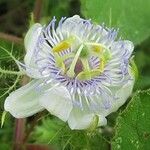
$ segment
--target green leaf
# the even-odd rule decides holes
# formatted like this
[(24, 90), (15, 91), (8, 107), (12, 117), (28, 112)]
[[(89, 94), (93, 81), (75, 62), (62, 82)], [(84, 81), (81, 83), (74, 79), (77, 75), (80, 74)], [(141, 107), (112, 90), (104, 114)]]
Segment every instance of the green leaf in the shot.
[(136, 149), (143, 150), (148, 150), (150, 146), (150, 107), (149, 109), (150, 103), (150, 88), (149, 90), (143, 91), (139, 91), (135, 94), (125, 110), (120, 114), (117, 120), (116, 126), (115, 135), (112, 141), (112, 150), (118, 150), (116, 149), (126, 150), (130, 150), (128, 149), (134, 150), (138, 150)]
[(148, 76), (140, 76), (135, 85), (135, 89), (148, 89), (146, 88), (150, 87), (150, 77)]
[(42, 6), (43, 4), (42, 9), (43, 7), (42, 12), (42, 16), (43, 16), (41, 20), (41, 23), (44, 24), (49, 22), (53, 17), (54, 16), (57, 18), (55, 19), (59, 19), (63, 16), (68, 16), (69, 6), (69, 5), (68, 1), (64, 0), (45, 0), (44, 2), (43, 0)]
[(89, 132), (81, 130), (82, 131), (75, 130), (71, 130), (66, 123), (63, 122), (57, 118), (52, 118), (48, 117), (42, 120), (42, 124), (38, 125), (33, 132), (32, 136), (32, 140), (36, 141), (38, 143), (49, 144), (54, 146), (56, 148), (54, 149), (71, 150), (96, 150), (103, 149), (107, 150), (109, 146), (107, 142), (102, 138), (102, 134), (98, 131), (100, 130), (95, 130), (95, 132)]
[(0, 73), (0, 106), (3, 106), (3, 103), (6, 97), (11, 91), (17, 87), (19, 80), (20, 82), (21, 75), (19, 71), (18, 67), (15, 61), (18, 60), (22, 59), (23, 51), (22, 45), (15, 45), (11, 43), (6, 41), (0, 40)]
[(148, 0), (143, 1), (143, 0), (94, 0), (81, 0), (81, 11), (83, 15), (87, 18), (91, 18), (93, 20), (98, 23), (103, 23), (103, 22), (108, 26), (115, 27), (120, 29), (119, 32), (121, 36), (125, 39), (126, 39), (130, 40), (134, 42), (134, 44), (138, 44), (142, 42), (144, 40), (149, 37), (150, 33), (150, 27), (149, 29), (150, 23), (150, 12), (149, 14), (150, 6), (150, 1)]
[[(14, 128), (13, 127), (14, 123), (10, 117), (12, 116), (8, 115), (7, 115), (5, 119), (5, 123), (3, 127), (3, 128), (0, 129), (0, 150), (8, 150), (12, 149), (13, 141), (10, 139), (13, 139), (13, 132)], [(2, 117), (2, 113), (0, 110), (0, 117)]]

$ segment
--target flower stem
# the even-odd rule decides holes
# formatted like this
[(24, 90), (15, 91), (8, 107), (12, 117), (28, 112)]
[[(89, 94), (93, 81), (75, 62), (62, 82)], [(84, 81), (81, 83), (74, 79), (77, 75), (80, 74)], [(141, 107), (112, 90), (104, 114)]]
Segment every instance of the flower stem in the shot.
[(14, 150), (21, 150), (22, 149), (23, 141), (24, 136), (25, 126), (26, 119), (16, 119), (15, 135), (15, 139), (14, 143), (15, 141), (14, 146)]
[[(16, 119), (15, 129), (14, 144), (13, 150), (23, 150), (23, 145), (24, 147), (23, 143), (25, 132), (26, 119)], [(22, 86), (28, 83), (29, 79), (27, 76), (23, 76), (22, 82), (21, 86), (22, 84)]]
[(17, 84), (19, 82), (20, 76), (18, 75), (13, 85), (9, 87), (9, 89), (4, 93), (0, 96), (0, 98), (1, 98), (10, 92)]
[(18, 75), (24, 75), (24, 73), (20, 71), (15, 71), (5, 70), (1, 68), (0, 69), (0, 73), (5, 74)]
[[(26, 119), (16, 119), (15, 134), (15, 138), (14, 143), (15, 141), (14, 148), (12, 149), (17, 150), (21, 150), (25, 148), (22, 146), (24, 146), (25, 130), (25, 125)], [(35, 1), (34, 12), (34, 18), (36, 22), (39, 22), (40, 18), (40, 16), (42, 8), (42, 0), (37, 0)], [(23, 76), (22, 82), (22, 86), (28, 83), (29, 80), (30, 79), (25, 76)], [(13, 56), (11, 56), (15, 62), (16, 62), (16, 58), (15, 60)], [(10, 55), (6, 49), (2, 49), (4, 50)]]

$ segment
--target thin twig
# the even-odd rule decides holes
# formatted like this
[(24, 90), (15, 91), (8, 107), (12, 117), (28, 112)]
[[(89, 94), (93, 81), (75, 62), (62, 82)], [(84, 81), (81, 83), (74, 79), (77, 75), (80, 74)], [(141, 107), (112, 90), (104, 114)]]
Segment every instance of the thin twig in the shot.
[(23, 142), (22, 143), (24, 136), (25, 125), (26, 119), (16, 119), (15, 134), (14, 148), (12, 149), (17, 150), (22, 150)]
[(35, 22), (39, 22), (41, 17), (42, 5), (42, 0), (36, 0), (33, 12), (34, 16), (34, 20)]
[(27, 144), (26, 146), (26, 150), (52, 150), (48, 145), (40, 144)]
[(0, 32), (0, 39), (6, 40), (12, 42), (16, 43), (21, 44), (23, 43), (23, 39), (19, 37), (9, 34)]
[(27, 141), (34, 128), (39, 120), (42, 120), (40, 119), (44, 117), (42, 117), (44, 113), (43, 111), (39, 113), (38, 113), (34, 118), (30, 124), (30, 126), (26, 131), (26, 133), (23, 140), (23, 142), (25, 145)]
[[(16, 119), (15, 131), (14, 144), (14, 148), (12, 149), (17, 150), (22, 150), (23, 148), (23, 142), (25, 131), (25, 127), (26, 119)], [(28, 83), (29, 79), (27, 76), (23, 76), (22, 82), (21, 86), (22, 84), (22, 86)]]

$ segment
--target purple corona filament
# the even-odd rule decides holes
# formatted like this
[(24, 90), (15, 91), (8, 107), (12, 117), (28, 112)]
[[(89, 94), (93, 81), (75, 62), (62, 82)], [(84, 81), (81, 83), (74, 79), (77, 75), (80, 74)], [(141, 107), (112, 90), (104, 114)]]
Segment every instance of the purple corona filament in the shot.
[[(90, 20), (81, 19), (76, 22), (73, 20), (67, 21), (65, 17), (62, 17), (57, 26), (56, 23), (56, 18), (54, 17), (48, 26), (43, 27), (40, 35), (36, 44), (33, 57), (34, 63), (39, 67), (37, 67), (44, 81), (38, 88), (42, 89), (43, 85), (51, 84), (58, 85), (60, 84), (66, 86), (72, 98), (73, 105), (78, 106), (82, 109), (84, 109), (84, 106), (88, 106), (89, 109), (95, 112), (102, 108), (108, 109), (111, 107), (113, 100), (114, 102), (117, 98), (109, 88), (110, 85), (116, 86), (123, 85), (126, 81), (130, 79), (130, 76), (126, 76), (128, 73), (129, 60), (131, 56), (131, 52), (128, 48), (124, 46), (126, 44), (125, 41), (120, 40), (116, 42), (118, 30), (105, 28), (104, 26), (97, 25), (93, 25)], [(75, 56), (80, 44), (71, 43), (69, 48), (63, 50), (59, 49), (57, 53), (60, 58), (65, 57), (67, 58), (62, 61), (66, 70), (65, 74), (60, 66), (56, 65), (56, 58), (53, 49), (55, 47), (61, 42), (69, 38), (74, 35), (78, 43), (78, 38), (83, 42), (80, 42), (84, 44), (89, 43), (98, 44), (99, 48), (103, 48), (107, 50), (111, 56), (108, 60), (104, 65), (103, 71), (98, 74), (100, 75), (95, 75), (88, 79), (78, 79), (78, 74), (82, 72), (83, 70), (82, 62), (80, 60), (80, 55), (75, 67), (75, 74), (72, 78), (66, 73), (69, 69), (74, 57), (71, 57), (71, 53)], [(91, 54), (85, 57), (91, 70), (98, 69), (103, 62), (102, 58), (99, 58), (98, 55), (94, 55)], [(26, 68), (29, 74), (34, 74), (34, 68), (30, 69)], [(94, 96), (98, 98), (103, 97), (98, 102), (92, 97)], [(70, 55), (70, 57), (67, 57), (68, 55)]]

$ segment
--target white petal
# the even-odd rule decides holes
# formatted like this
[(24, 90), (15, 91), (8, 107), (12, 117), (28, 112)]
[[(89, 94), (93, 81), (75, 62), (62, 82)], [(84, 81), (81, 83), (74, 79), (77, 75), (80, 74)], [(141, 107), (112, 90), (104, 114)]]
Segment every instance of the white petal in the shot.
[(82, 18), (79, 17), (81, 16), (75, 15), (72, 17), (70, 17), (66, 19), (62, 25), (62, 30), (65, 31), (66, 31), (66, 30), (70, 32), (74, 31), (74, 28), (77, 28), (80, 22), (84, 21), (83, 20)]
[(119, 88), (119, 87), (114, 90), (112, 87), (112, 91), (116, 94), (117, 99), (113, 101), (113, 104), (110, 110), (109, 109), (109, 114), (112, 112), (114, 112), (118, 110), (118, 108), (124, 104), (131, 94), (134, 86), (135, 80), (134, 74), (132, 74), (132, 71), (130, 67), (128, 69), (128, 73), (125, 78), (126, 81), (127, 78), (131, 78), (127, 80), (127, 81), (123, 86)]
[(18, 67), (19, 65), (19, 70), (23, 72), (25, 73), (23, 74), (25, 74), (31, 78), (38, 79), (43, 78), (42, 74), (40, 73), (38, 68), (37, 67), (35, 68), (30, 66), (24, 65), (26, 64), (21, 63), (18, 61), (17, 60)]
[(67, 120), (72, 109), (72, 103), (70, 95), (67, 89), (65, 88), (67, 87), (61, 86), (55, 86), (57, 87), (53, 87), (46, 92), (45, 93), (43, 97), (43, 98), (40, 99), (40, 104), (44, 107), (52, 114), (60, 118), (61, 120), (66, 121), (67, 121)]
[(39, 101), (40, 95), (38, 91), (36, 89), (37, 85), (39, 85), (39, 81), (35, 80), (33, 80), (33, 81), (22, 87), (11, 93), (6, 99), (4, 105), (5, 110), (11, 113), (14, 117), (18, 118), (22, 118), (30, 116), (44, 109), (43, 108), (43, 107), (39, 105)]
[(82, 129), (85, 129), (89, 127), (90, 127), (91, 124), (93, 120), (95, 115), (91, 113), (84, 111), (79, 108), (74, 107), (70, 114), (68, 121), (68, 123), (69, 127), (73, 130), (74, 129), (80, 129), (78, 130)]
[(129, 50), (130, 53), (132, 53), (134, 49), (134, 46), (132, 42), (127, 40), (125, 40), (123, 41), (125, 45), (125, 49)]
[[(89, 20), (86, 20), (77, 15), (72, 16), (74, 17), (70, 17), (65, 20), (62, 24), (62, 25), (59, 26), (56, 31), (58, 33), (62, 33), (63, 37), (65, 37), (69, 35), (71, 36), (74, 35), (78, 38), (78, 43), (82, 41), (92, 41), (97, 40), (97, 43), (100, 39), (104, 39), (104, 37), (108, 34), (108, 30), (107, 32), (103, 27), (99, 25), (95, 25), (93, 26), (90, 22)], [(101, 42), (103, 42), (102, 40)]]
[(85, 110), (82, 110), (78, 107), (74, 107), (71, 112), (69, 117), (68, 122), (69, 127), (73, 130), (74, 129), (83, 130), (81, 129), (86, 129), (92, 126), (92, 124), (94, 124), (95, 119), (96, 115), (99, 117), (98, 124), (98, 126), (102, 126), (107, 124), (107, 121), (105, 117), (101, 115), (96, 114), (93, 113), (89, 111), (84, 109)]
[(26, 65), (30, 65), (30, 64), (32, 60), (33, 55), (35, 48), (35, 47), (37, 43), (37, 41), (42, 29), (42, 26), (38, 23), (37, 23), (33, 25), (29, 30), (26, 35), (24, 40), (25, 48), (27, 52), (27, 53), (24, 59)]
[(118, 110), (126, 101), (131, 94), (133, 89), (135, 79), (133, 78), (129, 80), (128, 79), (127, 83), (126, 83), (121, 87), (122, 86), (116, 87), (110, 87), (111, 91), (115, 94), (116, 99), (113, 99), (111, 103), (112, 103), (111, 107), (109, 109), (105, 109), (101, 110), (101, 114), (103, 114), (105, 116), (109, 115), (109, 114)]
[(119, 41), (113, 42), (113, 43), (110, 50), (112, 51), (112, 55), (114, 58), (112, 59), (117, 58), (117, 59), (120, 58), (121, 55), (122, 57), (123, 53), (128, 52), (130, 53), (127, 55), (131, 55), (134, 49), (134, 46), (132, 42), (127, 40), (122, 40), (124, 41)]
[(32, 81), (26, 85), (11, 93), (7, 98), (4, 105), (5, 110), (10, 112), (14, 117), (18, 118), (22, 118), (30, 116), (44, 109), (45, 108), (52, 114), (58, 117), (64, 121), (65, 121), (68, 119), (70, 112), (72, 109), (72, 105), (69, 93), (67, 89), (63, 86), (56, 87), (55, 85), (49, 84), (45, 86), (38, 90), (38, 86), (44, 81), (41, 80), (34, 80)]
[[(113, 86), (108, 86), (108, 90), (109, 88), (112, 93), (112, 96), (115, 96), (115, 100), (114, 98), (110, 99), (109, 97), (109, 100), (104, 97), (95, 97), (93, 94), (93, 101), (94, 99), (97, 104), (97, 106), (96, 110), (97, 114), (98, 114), (105, 117), (109, 115), (109, 114), (118, 110), (126, 101), (131, 94), (133, 89), (135, 79), (134, 77), (131, 73), (130, 74), (131, 70), (129, 70), (129, 74), (125, 77), (126, 83), (123, 84), (125, 85)], [(106, 108), (104, 106), (105, 103), (107, 106), (107, 102), (109, 106), (110, 103), (110, 107)], [(127, 78), (131, 77), (130, 78), (130, 79)]]
[(117, 99), (115, 100), (114, 101), (114, 102), (110, 110), (109, 109), (109, 113), (117, 111), (118, 108), (123, 105), (131, 94), (133, 89), (134, 83), (134, 79), (130, 79), (132, 80), (128, 80), (128, 82), (121, 88), (117, 91), (116, 90), (116, 95)]
[(65, 20), (62, 24), (62, 25), (57, 28), (56, 31), (58, 33), (62, 33), (62, 34), (65, 39), (67, 35), (68, 36), (69, 34), (69, 36), (76, 35), (76, 36), (81, 38), (81, 32), (83, 32), (83, 26), (84, 28), (83, 23), (83, 19), (81, 18), (79, 17), (81, 16), (75, 15), (72, 17), (70, 17)]
[(27, 75), (31, 77), (32, 78), (37, 78), (37, 79), (42, 77), (39, 71), (37, 64), (35, 64), (35, 48), (39, 37), (42, 30), (42, 26), (38, 23), (35, 24), (30, 28), (25, 37), (24, 42), (26, 50), (26, 54), (24, 59), (25, 65), (24, 69), (22, 66), (21, 66)]

